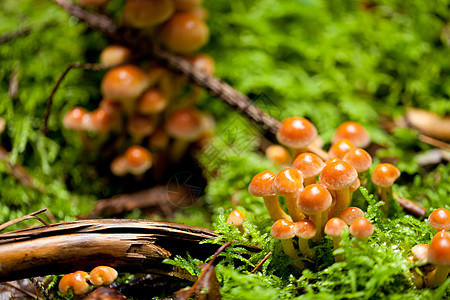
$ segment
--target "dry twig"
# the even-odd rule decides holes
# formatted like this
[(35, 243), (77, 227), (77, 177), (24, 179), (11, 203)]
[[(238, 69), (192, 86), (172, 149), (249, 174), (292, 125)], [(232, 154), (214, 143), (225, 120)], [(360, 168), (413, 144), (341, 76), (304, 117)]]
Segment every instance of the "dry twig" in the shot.
[(252, 274), (256, 272), (262, 265), (272, 254), (272, 252), (269, 252), (258, 264), (249, 274)]
[(49, 224), (41, 218), (37, 216), (36, 215), (46, 211), (47, 209), (48, 208), (44, 208), (37, 211), (33, 212), (29, 214), (13, 220), (7, 222), (1, 225), (0, 226), (0, 231), (1, 231), (13, 225), (29, 219), (36, 219), (45, 225), (45, 226), (50, 227), (50, 224)]

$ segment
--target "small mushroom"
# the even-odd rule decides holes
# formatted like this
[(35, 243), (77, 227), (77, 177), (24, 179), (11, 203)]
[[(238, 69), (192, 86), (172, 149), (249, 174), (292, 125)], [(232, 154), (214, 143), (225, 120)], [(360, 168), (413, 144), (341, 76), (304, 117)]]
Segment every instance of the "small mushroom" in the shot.
[(136, 107), (138, 113), (146, 115), (150, 115), (157, 114), (163, 111), (167, 106), (169, 102), (164, 95), (160, 90), (156, 88), (152, 88), (143, 93), (139, 99), (137, 103), (137, 109)]
[[(331, 236), (333, 240), (333, 244), (334, 250), (336, 250), (340, 248), (341, 236), (343, 232), (343, 231), (345, 227), (346, 229), (347, 225), (342, 219), (336, 217), (329, 219), (325, 226), (324, 230), (325, 234)], [(335, 255), (335, 260), (336, 262), (345, 260), (344, 259), (344, 255), (342, 254), (338, 254), (340, 255)]]
[(127, 126), (127, 130), (129, 134), (132, 138), (132, 143), (136, 144), (140, 144), (144, 138), (151, 135), (156, 129), (156, 122), (155, 118), (143, 115), (133, 114), (129, 119)]
[(303, 186), (303, 180), (302, 176), (300, 172), (294, 169), (290, 168), (285, 168), (280, 171), (276, 176), (273, 182), (273, 190), (277, 195), (282, 196), (286, 198), (286, 205), (288, 209), (289, 214), (292, 218), (294, 222), (300, 221), (306, 217), (299, 209), (297, 205), (297, 197), (298, 193), (302, 190)]
[(125, 24), (133, 27), (142, 29), (154, 26), (162, 23), (169, 19), (173, 14), (175, 10), (175, 6), (172, 0), (127, 0), (122, 14), (122, 19)]
[(254, 176), (249, 185), (248, 189), (250, 194), (254, 196), (261, 197), (264, 199), (264, 203), (269, 214), (273, 221), (277, 221), (279, 219), (284, 219), (292, 222), (292, 218), (287, 214), (283, 210), (280, 206), (278, 199), (273, 189), (273, 183), (276, 176), (275, 172), (267, 171), (263, 171)]
[(370, 236), (372, 235), (374, 231), (374, 227), (370, 221), (363, 217), (361, 217), (352, 222), (352, 223), (349, 228), (349, 233), (354, 236), (360, 240), (365, 240)]
[(92, 284), (96, 286), (105, 285), (109, 285), (113, 283), (117, 277), (118, 276), (118, 272), (113, 268), (108, 266), (97, 266), (90, 272), (90, 276), (89, 280)]
[(435, 235), (432, 240), (428, 248), (428, 261), (433, 264), (436, 265), (436, 269), (427, 274), (425, 281), (427, 287), (431, 288), (436, 287), (443, 283), (447, 278), (449, 272), (450, 266), (450, 233), (444, 230), (442, 230)]
[(63, 294), (69, 294), (70, 291), (72, 291), (74, 295), (83, 295), (89, 291), (90, 287), (87, 281), (90, 278), (88, 273), (83, 271), (76, 271), (76, 272), (64, 275), (61, 279), (59, 283), (59, 291)]
[(347, 121), (338, 126), (333, 136), (332, 141), (333, 144), (343, 139), (347, 139), (351, 141), (355, 147), (361, 148), (365, 148), (369, 145), (371, 141), (370, 136), (365, 128), (360, 124), (356, 122), (352, 121)]
[(432, 212), (428, 218), (428, 222), (429, 226), (435, 229), (440, 230), (446, 230), (446, 231), (450, 230), (450, 211), (444, 208), (438, 208)]
[(360, 218), (364, 217), (364, 213), (360, 208), (356, 207), (348, 207), (340, 214), (340, 218), (344, 221), (346, 222), (346, 224), (350, 226), (355, 220)]
[(294, 228), (294, 223), (283, 219), (279, 219), (272, 225), (271, 230), (271, 235), (275, 238), (280, 240), (285, 254), (292, 258), (297, 258), (298, 256), (293, 245), (292, 239), (295, 235)]
[(365, 186), (366, 180), (367, 182), (366, 176), (362, 176), (366, 174), (365, 172), (369, 170), (372, 164), (372, 158), (368, 152), (363, 149), (359, 148), (356, 148), (349, 151), (344, 155), (343, 160), (347, 162), (354, 167), (357, 172), (360, 179), (362, 178), (363, 183)]
[(240, 232), (241, 234), (245, 234), (246, 231), (243, 225), (243, 223), (245, 219), (245, 214), (238, 210), (232, 210), (227, 218), (226, 223), (230, 224), (233, 227), (237, 228)]
[(116, 66), (125, 62), (130, 58), (131, 54), (131, 50), (123, 46), (119, 45), (109, 45), (103, 49), (100, 55), (100, 63), (105, 66), (108, 67)]
[(151, 168), (152, 164), (152, 156), (150, 152), (146, 149), (140, 146), (136, 145), (128, 148), (124, 155), (128, 166), (128, 170), (130, 174), (137, 175), (141, 175)]
[(372, 174), (372, 182), (379, 187), (379, 191), (380, 200), (384, 201), (383, 210), (386, 214), (389, 212), (390, 200), (391, 198), (394, 199), (392, 193), (392, 186), (395, 181), (400, 175), (400, 171), (396, 167), (391, 164), (387, 163), (383, 163), (376, 166)]
[(280, 145), (270, 145), (265, 151), (266, 156), (274, 165), (279, 166), (286, 166), (290, 164), (291, 160), (291, 156), (288, 151), (287, 149)]
[(352, 150), (356, 149), (356, 148), (350, 140), (346, 139), (341, 139), (335, 143), (331, 146), (328, 152), (330, 158), (338, 158), (342, 160), (344, 158), (345, 154)]
[(303, 183), (305, 187), (311, 184), (316, 184), (316, 178), (324, 168), (325, 164), (321, 158), (314, 154), (306, 152), (307, 153), (302, 153), (298, 155), (295, 159), (292, 164), (292, 168), (300, 171), (304, 179)]
[(310, 259), (314, 259), (315, 258), (315, 254), (310, 248), (308, 244), (308, 240), (309, 240), (315, 236), (318, 229), (314, 223), (310, 220), (309, 219), (305, 219), (294, 223), (294, 231), (295, 235), (299, 238), (299, 243), (298, 243), (300, 251), (304, 256)]
[(415, 261), (419, 261), (428, 262), (428, 251), (429, 245), (427, 244), (420, 244), (413, 246), (411, 250), (414, 256), (413, 255), (413, 260)]

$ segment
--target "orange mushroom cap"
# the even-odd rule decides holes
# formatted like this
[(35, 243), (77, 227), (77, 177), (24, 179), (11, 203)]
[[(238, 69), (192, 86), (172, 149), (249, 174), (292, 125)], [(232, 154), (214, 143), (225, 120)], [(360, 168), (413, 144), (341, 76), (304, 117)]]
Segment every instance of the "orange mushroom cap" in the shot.
[(370, 136), (364, 127), (360, 124), (356, 122), (352, 121), (347, 121), (338, 126), (333, 136), (332, 141), (333, 144), (337, 142), (342, 139), (347, 139), (351, 141), (355, 146), (359, 148), (363, 148), (367, 147), (370, 143)]
[(136, 28), (145, 28), (157, 25), (162, 23), (168, 19), (172, 16), (175, 10), (175, 6), (173, 0), (127, 0), (123, 12), (122, 16), (124, 23)]
[(387, 187), (391, 186), (400, 175), (400, 171), (393, 165), (388, 163), (383, 163), (378, 165), (377, 165), (374, 170), (372, 176), (372, 181), (375, 185), (383, 187)]
[(118, 276), (118, 272), (113, 268), (108, 266), (96, 266), (90, 273), (90, 277), (89, 279), (92, 284), (97, 286), (104, 285), (109, 285), (113, 283), (117, 277)]
[(328, 152), (330, 158), (338, 158), (342, 160), (346, 153), (356, 148), (350, 140), (346, 139), (342, 139), (332, 145)]
[(124, 66), (119, 66), (108, 71), (102, 79), (101, 88), (103, 96), (112, 100), (121, 102), (124, 101), (135, 100), (148, 88), (148, 76), (143, 70), (133, 65), (122, 65)]
[(90, 287), (87, 281), (89, 278), (89, 273), (82, 271), (76, 271), (76, 272), (64, 275), (61, 279), (59, 283), (59, 291), (63, 294), (68, 294), (71, 289), (75, 295), (82, 295), (88, 292)]
[(129, 120), (127, 127), (128, 132), (131, 136), (141, 138), (147, 136), (148, 136), (154, 132), (156, 128), (156, 123), (155, 119), (151, 118), (151, 117), (134, 114)]
[(276, 176), (273, 182), (273, 189), (277, 195), (290, 197), (296, 195), (303, 187), (303, 178), (300, 172), (294, 169), (290, 168), (285, 168), (280, 171)]
[(372, 158), (368, 152), (360, 148), (356, 148), (349, 151), (344, 155), (343, 160), (349, 163), (355, 168), (358, 173), (361, 173), (366, 171), (371, 168), (372, 162)]
[(273, 172), (268, 170), (261, 172), (254, 176), (249, 185), (248, 189), (250, 194), (254, 196), (260, 197), (269, 196), (274, 196), (275, 194), (274, 190), (273, 189), (273, 183), (276, 176), (277, 175)]
[(215, 65), (214, 61), (212, 57), (206, 54), (201, 53), (194, 56), (190, 58), (190, 61), (194, 67), (203, 71), (209, 74), (213, 74), (215, 69)]
[(184, 108), (176, 111), (170, 115), (166, 122), (166, 129), (168, 134), (178, 139), (190, 141), (194, 141), (200, 138), (200, 137), (203, 132), (203, 118), (201, 112), (196, 109), (192, 108)]
[(271, 234), (274, 238), (282, 240), (286, 239), (290, 239), (294, 237), (295, 236), (294, 227), (294, 223), (283, 219), (279, 219), (272, 225), (271, 230)]
[(370, 221), (363, 217), (361, 217), (352, 222), (352, 223), (349, 228), (349, 232), (354, 236), (359, 239), (364, 239), (372, 235), (374, 231), (374, 227)]
[(450, 233), (444, 230), (442, 230), (435, 235), (432, 240), (428, 248), (428, 261), (436, 265), (446, 266), (450, 266)]
[(245, 214), (238, 210), (232, 210), (227, 218), (226, 223), (231, 223), (231, 226), (235, 227), (242, 226), (245, 219)]
[(316, 214), (321, 213), (327, 210), (331, 206), (332, 202), (332, 197), (328, 190), (323, 186), (319, 184), (312, 184), (305, 187), (299, 194), (297, 200), (297, 204), (299, 209), (306, 214)]
[(348, 226), (347, 225), (342, 219), (335, 217), (328, 220), (324, 228), (324, 230), (325, 234), (330, 236), (335, 237), (340, 236), (342, 233), (344, 228)]
[(265, 150), (266, 157), (276, 165), (281, 165), (281, 166), (290, 164), (291, 158), (291, 157), (287, 149), (280, 145), (271, 145)]
[(123, 176), (127, 174), (128, 170), (128, 163), (124, 156), (123, 155), (119, 155), (111, 162), (110, 169), (113, 174), (117, 176)]
[(414, 256), (414, 258), (413, 259), (417, 261), (427, 261), (428, 259), (428, 251), (429, 245), (427, 244), (419, 244), (417, 245), (413, 246), (411, 250)]
[(80, 130), (84, 130), (88, 129), (89, 125), (88, 127), (89, 122), (86, 120), (90, 118), (89, 113), (87, 110), (81, 107), (74, 107), (66, 113), (63, 120), (63, 124), (65, 128), (70, 129)]
[(113, 115), (107, 110), (103, 108), (100, 107), (96, 109), (91, 113), (90, 122), (91, 120), (91, 127), (90, 129), (94, 131), (103, 131), (103, 132), (111, 130), (111, 129), (114, 124), (115, 119), (114, 121), (115, 116)]
[(297, 237), (304, 239), (310, 239), (316, 235), (317, 229), (315, 225), (311, 220), (307, 219), (302, 220), (294, 223), (294, 232)]
[(350, 192), (354, 192), (360, 187), (361, 183), (359, 178), (357, 178), (354, 183), (350, 186)]
[(428, 222), (429, 226), (438, 230), (450, 230), (450, 211), (444, 208), (440, 208), (433, 211), (428, 218)]
[(186, 54), (191, 53), (199, 49), (207, 43), (209, 39), (209, 29), (203, 20), (187, 12), (179, 12), (174, 15), (160, 28), (159, 35), (162, 44), (170, 50), (179, 54)]
[(168, 101), (164, 95), (159, 89), (154, 88), (146, 91), (139, 99), (137, 105), (137, 111), (142, 114), (155, 114), (160, 112), (164, 110), (168, 105)]
[(109, 45), (103, 49), (100, 55), (100, 63), (103, 65), (108, 67), (118, 65), (123, 63), (129, 59), (131, 55), (131, 50), (123, 46), (119, 45)]
[(337, 190), (349, 187), (356, 181), (358, 175), (355, 169), (348, 163), (340, 160), (338, 160), (331, 162), (327, 163), (321, 173), (319, 179), (319, 183), (323, 185), (330, 190)]
[(128, 148), (124, 155), (129, 167), (128, 168), (129, 172), (135, 175), (139, 175), (142, 174), (152, 166), (152, 156), (150, 152), (146, 149), (140, 146), (135, 145)]
[(277, 139), (280, 143), (289, 147), (296, 148), (298, 149), (307, 147), (318, 135), (316, 127), (308, 120), (302, 117), (292, 117), (284, 120), (276, 135)]
[(322, 171), (325, 166), (325, 163), (316, 155), (312, 153), (302, 153), (297, 156), (294, 161), (292, 165), (292, 168), (297, 170), (301, 172), (304, 178), (314, 177), (318, 175)]
[(364, 217), (364, 213), (360, 208), (356, 207), (348, 207), (340, 214), (340, 218), (345, 221), (347, 225), (350, 225), (357, 219)]

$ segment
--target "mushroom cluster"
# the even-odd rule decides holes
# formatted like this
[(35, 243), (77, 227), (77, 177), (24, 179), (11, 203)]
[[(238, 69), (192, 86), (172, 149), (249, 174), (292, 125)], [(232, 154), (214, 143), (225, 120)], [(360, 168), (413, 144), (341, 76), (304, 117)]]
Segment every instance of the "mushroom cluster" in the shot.
[(95, 286), (109, 285), (113, 283), (118, 276), (118, 272), (114, 268), (107, 266), (97, 266), (89, 274), (84, 271), (78, 271), (68, 274), (64, 275), (61, 279), (59, 283), (59, 289), (60, 293), (64, 294), (68, 294), (71, 292), (75, 295), (83, 295), (87, 293), (91, 288), (88, 281)]
[[(82, 107), (75, 107), (68, 111), (63, 120), (63, 124), (67, 129), (76, 130), (86, 145), (92, 145), (92, 135), (97, 146), (115, 144), (110, 166), (111, 172), (117, 176), (123, 176), (127, 174), (140, 175), (152, 167), (152, 161), (166, 161), (172, 163), (179, 162), (190, 145), (195, 142), (199, 148), (211, 138), (214, 122), (211, 116), (197, 109), (196, 105), (202, 93), (201, 87), (189, 85), (185, 77), (175, 74), (151, 60), (142, 61), (129, 49), (121, 45), (109, 45), (100, 53), (100, 63), (109, 69), (104, 76), (101, 83), (101, 93), (103, 97), (95, 111), (88, 111)], [(214, 72), (214, 60), (208, 55), (196, 52), (209, 41), (209, 29), (205, 22), (208, 13), (202, 6), (201, 0), (190, 1), (180, 0), (127, 0), (121, 16), (123, 26), (137, 28), (150, 39), (171, 51), (182, 56), (201, 71), (210, 74)], [(107, 1), (78, 0), (80, 5), (98, 7), (105, 5)]]
[[(283, 249), (289, 257), (298, 257), (291, 239), (297, 236), (299, 240), (298, 245), (303, 256), (309, 258), (315, 257), (307, 241), (317, 242), (326, 234), (333, 239), (334, 248), (338, 249), (343, 229), (348, 228), (348, 233), (363, 241), (373, 234), (375, 228), (364, 216), (364, 212), (356, 207), (350, 207), (353, 193), (361, 185), (365, 185), (370, 178), (368, 170), (372, 167), (372, 157), (364, 148), (370, 144), (370, 136), (364, 127), (356, 122), (345, 122), (339, 126), (333, 136), (331, 148), (327, 152), (321, 148), (321, 140), (314, 125), (307, 119), (300, 117), (292, 117), (282, 122), (276, 136), (281, 145), (275, 145), (267, 149), (266, 156), (277, 165), (286, 167), (277, 174), (268, 170), (255, 175), (249, 185), (249, 191), (253, 196), (262, 197), (269, 214), (274, 222), (271, 232), (273, 237), (282, 240)], [(371, 178), (373, 183), (379, 187), (379, 199), (385, 202), (384, 209), (387, 214), (392, 196), (391, 186), (401, 173), (392, 164), (381, 164), (376, 166)], [(287, 212), (283, 210), (279, 197), (284, 198)], [(336, 261), (343, 260), (343, 255), (335, 257)], [(297, 155), (292, 162), (291, 154)]]

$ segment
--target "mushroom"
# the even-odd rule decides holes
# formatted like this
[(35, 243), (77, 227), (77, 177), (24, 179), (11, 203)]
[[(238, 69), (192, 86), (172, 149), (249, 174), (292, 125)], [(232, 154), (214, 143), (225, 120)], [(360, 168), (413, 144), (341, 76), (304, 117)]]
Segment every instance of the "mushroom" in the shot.
[(327, 162), (319, 177), (319, 183), (325, 186), (330, 192), (334, 201), (334, 205), (331, 207), (328, 218), (338, 216), (349, 206), (351, 198), (350, 197), (350, 188), (357, 178), (357, 172), (349, 163), (337, 159), (337, 160)]
[(207, 43), (209, 39), (209, 29), (204, 21), (187, 12), (178, 12), (171, 17), (167, 22), (162, 25), (158, 33), (161, 43), (170, 50), (178, 54), (187, 54), (192, 53), (199, 49)]
[(131, 26), (135, 28), (146, 28), (154, 26), (162, 23), (167, 20), (172, 16), (175, 11), (175, 6), (173, 0), (127, 0), (122, 14), (122, 19), (125, 24)]
[(338, 126), (333, 136), (332, 141), (333, 144), (337, 142), (342, 139), (347, 139), (351, 141), (355, 147), (361, 148), (365, 148), (369, 145), (371, 141), (370, 136), (364, 127), (360, 124), (356, 122), (352, 121), (347, 121)]
[(243, 223), (245, 219), (245, 214), (238, 210), (232, 210), (227, 218), (226, 223), (230, 224), (233, 227), (237, 228), (240, 232), (241, 234), (245, 234), (246, 231), (243, 225)]
[(299, 243), (298, 243), (300, 251), (303, 255), (304, 256), (310, 259), (314, 259), (315, 258), (315, 254), (310, 248), (308, 244), (308, 240), (314, 237), (316, 234), (318, 228), (312, 221), (308, 219), (305, 219), (294, 223), (294, 231), (295, 235), (299, 238)]
[[(325, 226), (324, 230), (325, 234), (331, 236), (333, 240), (333, 244), (334, 250), (336, 250), (340, 248), (341, 236), (343, 232), (343, 231), (345, 227), (346, 229), (347, 225), (342, 219), (336, 217), (329, 219)], [(335, 255), (335, 260), (336, 262), (345, 260), (344, 259), (344, 255), (342, 254), (338, 254), (340, 255)]]
[(323, 150), (319, 148), (314, 146), (312, 143), (318, 136), (316, 127), (308, 120), (302, 117), (293, 117), (285, 120), (282, 123), (276, 134), (277, 139), (281, 144), (292, 148), (300, 152), (312, 152), (324, 160), (328, 160), (328, 154)]
[(102, 135), (106, 135), (114, 126), (116, 122), (117, 121), (113, 118), (116, 117), (108, 111), (108, 110), (101, 107), (100, 107), (92, 111), (90, 118), (90, 130), (101, 133)]
[(292, 239), (295, 235), (294, 228), (294, 223), (288, 221), (283, 219), (279, 219), (272, 225), (271, 230), (271, 235), (276, 239), (280, 239), (285, 254), (292, 258), (297, 258), (298, 256), (293, 245)]
[(450, 211), (444, 208), (438, 208), (432, 212), (428, 218), (428, 222), (429, 226), (435, 229), (440, 230), (446, 230), (446, 231), (450, 230)]
[(151, 168), (152, 164), (152, 156), (150, 152), (146, 149), (140, 146), (135, 145), (128, 148), (124, 155), (128, 166), (128, 170), (130, 174), (137, 175), (141, 175)]
[(250, 194), (254, 196), (261, 197), (264, 199), (264, 203), (269, 214), (273, 221), (277, 221), (279, 219), (284, 219), (288, 221), (292, 222), (292, 218), (284, 212), (279, 203), (276, 195), (273, 189), (273, 182), (276, 176), (275, 172), (267, 171), (263, 171), (254, 176), (249, 185), (248, 189)]
[(450, 264), (450, 233), (444, 230), (442, 230), (435, 235), (432, 240), (428, 248), (428, 255), (427, 257), (429, 262), (436, 265), (436, 269), (427, 274), (425, 279), (425, 283), (428, 288), (436, 287), (443, 283), (447, 278), (449, 272)]
[(270, 145), (270, 146), (266, 148), (265, 152), (266, 156), (274, 165), (279, 166), (284, 166), (289, 165), (291, 161), (291, 157), (287, 149), (280, 145)]
[(332, 197), (329, 191), (323, 186), (319, 184), (312, 184), (307, 186), (298, 194), (297, 203), (298, 208), (305, 214), (308, 215), (309, 219), (313, 222), (317, 229), (314, 239), (315, 241), (320, 239), (321, 235), (322, 223), (325, 223), (326, 220), (322, 220), (322, 214), (329, 209), (332, 203)]
[(151, 117), (135, 114), (131, 116), (127, 125), (127, 132), (131, 135), (133, 143), (137, 144), (141, 143), (144, 137), (151, 135), (155, 131), (156, 127), (156, 119)]
[(89, 280), (92, 284), (96, 286), (105, 285), (109, 285), (113, 283), (117, 277), (118, 276), (118, 272), (113, 268), (108, 266), (97, 266), (90, 272), (90, 276)]
[(165, 130), (161, 128), (159, 128), (149, 137), (148, 141), (148, 145), (152, 151), (160, 151), (166, 149), (169, 143), (169, 137)]
[(147, 115), (151, 115), (159, 113), (166, 109), (169, 102), (164, 95), (158, 88), (153, 88), (146, 91), (138, 100), (136, 109), (138, 113)]
[(413, 246), (411, 250), (414, 256), (413, 255), (413, 260), (415, 261), (419, 261), (428, 262), (428, 251), (429, 245), (427, 244), (420, 244)]
[(298, 155), (295, 159), (292, 164), (292, 168), (300, 171), (302, 175), (304, 180), (303, 184), (306, 186), (316, 183), (316, 178), (320, 173), (323, 169), (325, 165), (321, 158), (314, 154), (306, 152), (307, 153), (302, 153)]
[(111, 162), (110, 167), (111, 172), (116, 176), (125, 176), (128, 172), (128, 163), (124, 155), (119, 155)]
[(340, 218), (349, 226), (357, 219), (364, 217), (364, 213), (360, 208), (356, 207), (348, 207), (340, 214)]
[(383, 210), (386, 214), (389, 212), (389, 208), (390, 198), (394, 199), (392, 193), (392, 186), (394, 182), (400, 175), (400, 171), (396, 167), (391, 164), (387, 163), (383, 163), (376, 166), (372, 174), (372, 181), (375, 185), (379, 186), (379, 192), (380, 200), (384, 201)]
[(350, 234), (361, 240), (365, 240), (374, 233), (374, 228), (371, 222), (365, 218), (361, 217), (353, 221), (349, 228), (349, 230)]
[(116, 66), (125, 62), (130, 58), (131, 54), (131, 50), (123, 46), (119, 45), (109, 45), (103, 49), (100, 55), (100, 63), (105, 66), (108, 67)]
[(330, 158), (338, 158), (342, 160), (346, 153), (356, 148), (349, 139), (341, 139), (332, 145), (328, 152)]
[[(372, 158), (370, 154), (366, 151), (360, 148), (356, 148), (349, 151), (344, 155), (343, 160), (347, 162), (354, 167), (356, 171), (357, 171), (360, 178), (362, 177), (361, 175), (368, 170), (369, 170), (372, 164)], [(364, 177), (363, 182), (367, 181), (366, 180), (366, 177)]]
[(90, 288), (89, 284), (86, 282), (89, 278), (89, 273), (82, 271), (76, 271), (76, 272), (64, 275), (61, 279), (59, 283), (59, 291), (63, 294), (68, 294), (71, 290), (74, 295), (82, 295), (88, 292)]
[(215, 66), (214, 59), (210, 56), (206, 54), (202, 53), (195, 55), (189, 59), (189, 60), (194, 67), (208, 74), (213, 74), (215, 69)]
[(280, 171), (276, 176), (273, 182), (273, 190), (277, 195), (282, 196), (286, 198), (286, 205), (288, 209), (289, 214), (292, 218), (294, 222), (300, 221), (306, 217), (299, 209), (297, 205), (297, 197), (298, 193), (302, 190), (303, 186), (303, 180), (302, 176), (300, 172), (291, 168), (285, 168)]
[(63, 119), (63, 126), (68, 129), (79, 131), (88, 130), (90, 126), (90, 116), (89, 112), (85, 109), (81, 107), (74, 107), (66, 113)]

